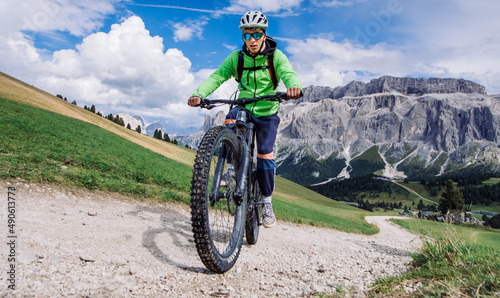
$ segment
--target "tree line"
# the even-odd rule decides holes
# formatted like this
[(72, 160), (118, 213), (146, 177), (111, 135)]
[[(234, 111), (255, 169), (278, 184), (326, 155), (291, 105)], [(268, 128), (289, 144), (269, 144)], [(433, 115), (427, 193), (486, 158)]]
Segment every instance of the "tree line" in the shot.
[[(111, 113), (104, 117), (101, 112), (97, 111), (96, 110), (95, 104), (88, 108), (86, 104), (83, 109), (100, 116), (105, 118), (121, 126), (125, 127), (125, 123), (123, 118), (119, 117), (119, 115), (115, 115), (115, 116)], [(163, 133), (160, 129), (156, 129), (153, 136), (154, 138), (168, 142), (173, 144), (178, 145), (178, 141), (175, 138), (173, 139), (170, 138), (167, 133)], [(142, 133), (142, 129), (139, 124), (134, 130), (138, 133)], [(68, 101), (68, 99), (59, 94), (55, 96), (65, 101)], [(129, 122), (125, 128), (133, 130)], [(74, 101), (71, 103), (77, 106), (77, 102)], [(187, 149), (189, 147), (186, 145)]]
[(499, 177), (498, 173), (485, 172), (480, 173), (465, 172), (461, 174), (446, 175), (442, 177), (438, 177), (429, 181), (421, 180), (420, 183), (425, 186), (432, 196), (434, 196), (445, 187), (447, 181), (451, 181), (455, 183), (458, 188), (460, 188), (465, 204), (483, 205), (487, 206), (492, 204), (494, 202), (500, 202), (500, 182), (492, 185), (483, 185), (482, 182), (493, 177)]
[(374, 179), (372, 174), (368, 175), (335, 181), (319, 185), (311, 186), (307, 186), (312, 190), (335, 200), (344, 200), (354, 202), (356, 199), (358, 192), (363, 192), (367, 191), (380, 193), (383, 192), (392, 193), (395, 187), (394, 187), (393, 183)]
[[(351, 202), (356, 203), (357, 207), (370, 211), (372, 211), (376, 208), (382, 208), (385, 210), (389, 210), (400, 209), (411, 210), (413, 207), (403, 206), (402, 202), (386, 202), (378, 200), (374, 203), (370, 203), (369, 199), (373, 201), (380, 197), (380, 193), (386, 193), (395, 200), (396, 198), (393, 194), (401, 194), (406, 192), (392, 182), (376, 179), (373, 174), (369, 175), (361, 176), (327, 183), (320, 185), (308, 186), (308, 188), (334, 200)], [(370, 194), (360, 194), (366, 192)]]

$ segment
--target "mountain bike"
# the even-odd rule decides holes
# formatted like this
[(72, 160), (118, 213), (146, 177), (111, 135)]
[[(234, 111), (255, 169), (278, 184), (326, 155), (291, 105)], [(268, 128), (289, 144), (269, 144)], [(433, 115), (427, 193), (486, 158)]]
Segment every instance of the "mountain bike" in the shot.
[[(262, 100), (279, 101), (283, 99), (288, 99), (285, 93), (280, 92), (274, 95), (252, 98), (243, 98), (232, 100), (201, 100), (200, 108), (212, 109), (218, 104), (227, 104), (239, 107), (235, 123), (230, 125), (213, 127), (204, 136), (198, 148), (193, 171), (191, 191), (191, 205), (192, 227), (197, 251), (204, 265), (210, 270), (216, 273), (223, 273), (231, 269), (236, 262), (241, 251), (244, 232), (248, 244), (254, 244), (258, 241), (259, 229), (262, 224), (262, 197), (257, 179), (255, 143), (256, 139), (255, 126), (245, 105)], [(234, 175), (230, 177), (229, 170), (231, 164), (234, 169)]]

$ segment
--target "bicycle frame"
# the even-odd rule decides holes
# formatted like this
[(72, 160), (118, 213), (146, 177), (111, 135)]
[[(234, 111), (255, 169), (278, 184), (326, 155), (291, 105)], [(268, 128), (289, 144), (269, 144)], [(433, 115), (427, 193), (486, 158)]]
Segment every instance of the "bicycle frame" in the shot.
[[(253, 159), (253, 149), (255, 145), (255, 126), (253, 122), (249, 120), (248, 111), (244, 106), (239, 105), (239, 109), (235, 124), (229, 125), (245, 134), (244, 140), (241, 135), (238, 136), (243, 146), (239, 149), (242, 154), (242, 159), (243, 163), (239, 165), (238, 178), (237, 192), (232, 193), (236, 203), (240, 205), (245, 192), (246, 192), (248, 175), (250, 175), (251, 163)], [(213, 190), (210, 194), (210, 198), (212, 202), (215, 202), (216, 189), (216, 186), (220, 184), (220, 176), (213, 180)], [(216, 167), (216, 172), (225, 162), (225, 150), (221, 150), (218, 157), (218, 161)]]
[[(237, 190), (233, 195), (236, 203), (240, 205), (245, 192), (247, 188), (248, 175), (250, 175), (251, 163), (253, 159), (253, 149), (255, 145), (255, 125), (250, 119), (249, 112), (246, 108), (246, 104), (258, 101), (259, 100), (270, 100), (281, 101), (281, 99), (286, 98), (286, 93), (279, 92), (274, 95), (265, 96), (256, 98), (247, 98), (232, 100), (214, 100), (204, 99), (200, 104), (201, 108), (212, 109), (215, 103), (237, 105), (239, 108), (235, 123), (231, 125), (236, 129), (240, 131), (245, 135), (244, 139), (239, 135), (243, 147), (239, 149), (243, 156), (239, 159), (244, 162), (239, 165)], [(225, 159), (224, 153), (222, 151), (220, 154), (218, 163), (216, 167), (220, 167), (224, 163)], [(214, 191), (210, 193), (210, 199), (214, 202), (218, 199), (214, 190)], [(213, 186), (220, 185), (219, 177), (213, 181)]]

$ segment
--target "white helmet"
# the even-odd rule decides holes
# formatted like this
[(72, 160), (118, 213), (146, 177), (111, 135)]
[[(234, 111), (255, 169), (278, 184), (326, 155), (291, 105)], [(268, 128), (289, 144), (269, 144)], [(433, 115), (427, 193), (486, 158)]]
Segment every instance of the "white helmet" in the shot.
[(248, 11), (241, 18), (239, 27), (242, 31), (243, 30), (247, 28), (260, 28), (266, 30), (268, 26), (268, 21), (264, 14), (262, 12), (258, 11)]

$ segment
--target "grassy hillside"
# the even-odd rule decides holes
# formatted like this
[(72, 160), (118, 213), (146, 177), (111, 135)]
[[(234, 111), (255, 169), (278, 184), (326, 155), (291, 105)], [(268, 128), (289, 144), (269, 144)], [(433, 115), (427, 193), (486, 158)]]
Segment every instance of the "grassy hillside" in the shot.
[[(0, 131), (0, 179), (20, 178), (29, 181), (54, 184), (69, 187), (78, 187), (111, 191), (133, 196), (140, 199), (146, 198), (160, 201), (171, 200), (188, 203), (189, 198), (191, 174), (195, 151), (167, 143), (129, 130), (92, 113), (0, 73)], [(348, 232), (372, 234), (377, 233), (377, 228), (366, 223), (364, 216), (370, 214), (359, 209), (333, 201), (287, 180), (278, 178), (276, 187), (275, 204), (278, 218), (294, 222), (329, 227)]]
[(155, 197), (161, 199), (173, 199), (188, 202), (191, 168), (155, 153), (97, 126), (72, 118), (0, 98), (1, 131), (0, 140), (1, 145), (0, 150), (0, 177), (6, 179), (19, 177), (28, 181), (57, 184), (66, 186), (105, 190), (143, 197)]
[(168, 144), (160, 140), (153, 139), (145, 135), (142, 135), (118, 125), (106, 119), (65, 101), (57, 97), (0, 72), (0, 98), (12, 100), (29, 105), (81, 120), (96, 125), (128, 140), (181, 163), (191, 166), (194, 160), (194, 154), (188, 149), (171, 144)]

